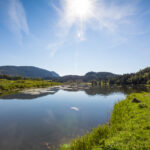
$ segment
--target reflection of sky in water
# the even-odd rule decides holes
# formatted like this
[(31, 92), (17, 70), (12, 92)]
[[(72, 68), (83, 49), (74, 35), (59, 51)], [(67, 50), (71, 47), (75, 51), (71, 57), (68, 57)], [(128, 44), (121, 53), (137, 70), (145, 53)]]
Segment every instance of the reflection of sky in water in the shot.
[[(81, 135), (92, 128), (97, 126), (100, 123), (104, 123), (108, 120), (109, 113), (112, 110), (113, 106), (117, 101), (125, 98), (124, 94), (117, 92), (106, 96), (100, 95), (91, 96), (87, 95), (84, 91), (70, 92), (61, 90), (53, 95), (49, 95), (37, 98), (33, 100), (15, 100), (17, 99), (10, 100), (4, 99), (6, 100), (0, 100), (0, 149), (5, 150), (10, 150), (14, 149), (15, 150), (19, 149), (23, 150), (30, 149), (42, 150), (47, 149), (43, 145), (44, 142), (48, 142), (51, 145), (57, 145), (61, 143), (65, 143), (71, 141), (69, 140), (79, 135)], [(79, 108), (78, 112), (69, 108), (74, 107)]]

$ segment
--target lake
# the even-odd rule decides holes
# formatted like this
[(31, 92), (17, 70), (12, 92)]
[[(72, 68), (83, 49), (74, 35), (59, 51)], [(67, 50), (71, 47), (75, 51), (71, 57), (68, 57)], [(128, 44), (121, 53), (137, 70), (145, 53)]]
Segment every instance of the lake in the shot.
[(73, 91), (65, 90), (57, 90), (53, 93), (45, 94), (34, 95), (26, 94), (17, 94), (0, 97), (0, 149), (3, 150), (47, 150), (47, 145), (58, 147), (61, 144), (68, 143), (74, 138), (85, 133), (95, 127), (99, 124), (103, 124), (107, 122), (111, 112), (112, 112), (114, 104), (119, 101), (125, 99), (127, 93), (123, 91), (125, 90), (110, 88), (112, 89), (90, 88), (92, 89), (78, 90), (71, 90)]

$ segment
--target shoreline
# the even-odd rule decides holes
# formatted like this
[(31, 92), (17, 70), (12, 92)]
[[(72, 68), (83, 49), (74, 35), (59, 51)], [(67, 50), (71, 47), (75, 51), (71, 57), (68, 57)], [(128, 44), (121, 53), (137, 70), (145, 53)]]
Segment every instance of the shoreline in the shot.
[(17, 92), (17, 93), (24, 90), (28, 89), (43, 88), (61, 85), (61, 83), (48, 81), (46, 80), (33, 80), (29, 79), (23, 80), (14, 80), (0, 79), (0, 96), (2, 95), (6, 95), (10, 93), (10, 94), (13, 93)]
[[(149, 92), (147, 93), (133, 93), (127, 96), (127, 98), (115, 104), (113, 111), (110, 118), (109, 119), (108, 123), (101, 125), (84, 135), (75, 139), (69, 144), (65, 144), (60, 146), (60, 150), (93, 150), (114, 149), (118, 150), (131, 149), (141, 150), (142, 149), (150, 149), (149, 141), (150, 137), (150, 120), (149, 116), (150, 112), (150, 94)], [(133, 99), (137, 99), (137, 101), (133, 101)]]

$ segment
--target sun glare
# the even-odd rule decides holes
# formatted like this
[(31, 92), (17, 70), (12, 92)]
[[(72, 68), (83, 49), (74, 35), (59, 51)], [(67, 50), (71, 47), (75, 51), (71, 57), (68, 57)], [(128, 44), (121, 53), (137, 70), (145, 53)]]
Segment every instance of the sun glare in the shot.
[(71, 18), (72, 17), (77, 18), (81, 20), (86, 20), (92, 16), (93, 12), (93, 6), (94, 8), (93, 1), (95, 0), (91, 1), (93, 0), (67, 0), (67, 7), (69, 12), (68, 12)]

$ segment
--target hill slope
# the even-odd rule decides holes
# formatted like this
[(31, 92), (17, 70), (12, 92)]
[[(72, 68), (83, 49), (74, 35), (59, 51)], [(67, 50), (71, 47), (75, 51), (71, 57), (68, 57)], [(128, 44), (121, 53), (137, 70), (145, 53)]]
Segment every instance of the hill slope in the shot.
[(50, 71), (36, 67), (30, 66), (0, 66), (0, 75), (18, 76), (26, 77), (31, 78), (36, 78), (38, 77), (43, 78), (47, 78), (47, 77), (51, 78), (55, 77), (59, 77), (60, 76), (56, 73), (52, 71)]
[(120, 76), (110, 79), (109, 83), (112, 84), (135, 84), (133, 85), (138, 84), (150, 84), (150, 67), (146, 67), (148, 68), (143, 69), (136, 73), (126, 74), (125, 74), (121, 76)]
[(76, 81), (89, 82), (93, 80), (99, 80), (112, 78), (118, 76), (118, 75), (108, 72), (90, 72), (86, 73), (84, 76), (74, 75), (68, 75), (58, 78), (58, 81), (61, 82), (65, 82), (69, 81), (76, 82)]
[(118, 75), (108, 72), (89, 72), (87, 73), (86, 73), (84, 77), (84, 81), (88, 81), (95, 80), (107, 79), (112, 78), (118, 76)]

